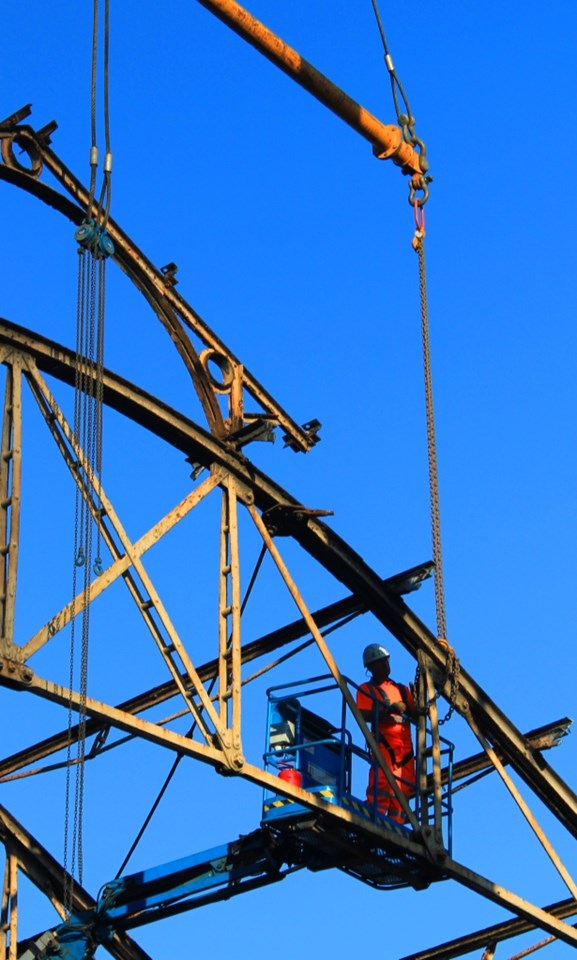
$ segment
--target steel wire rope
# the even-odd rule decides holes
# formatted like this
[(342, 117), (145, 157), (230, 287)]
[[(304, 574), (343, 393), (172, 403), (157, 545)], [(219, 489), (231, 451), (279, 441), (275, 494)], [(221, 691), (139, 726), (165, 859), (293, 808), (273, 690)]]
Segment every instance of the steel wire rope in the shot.
[[(105, 226), (108, 219), (111, 196), (111, 177), (112, 163), (109, 103), (109, 53), (110, 31), (110, 9), (109, 0), (104, 0), (103, 79), (103, 118), (105, 141), (105, 155), (102, 184), (99, 198), (97, 219)], [(96, 191), (97, 170), (99, 161), (99, 153), (97, 139), (97, 107), (99, 32), (99, 0), (93, 0), (92, 37), (91, 78), (91, 107), (90, 188), (87, 215), (90, 219)]]
[[(110, 248), (103, 240), (102, 220), (107, 221), (110, 207), (110, 181), (111, 165), (109, 107), (109, 0), (104, 2), (104, 118), (106, 149), (103, 180), (95, 223), (93, 217), (98, 161), (97, 130), (97, 96), (100, 2), (93, 0), (90, 111), (91, 142), (90, 151), (90, 185), (85, 224), (75, 234), (79, 243), (76, 321), (76, 357), (74, 391), (74, 432), (80, 453), (76, 465), (76, 475), (72, 596), (78, 597), (78, 570), (82, 571), (78, 719), (74, 801), (72, 797), (70, 770), (72, 763), (72, 704), (70, 699), (68, 716), (67, 771), (65, 788), (64, 839), (64, 905), (69, 914), (71, 909), (71, 882), (76, 873), (82, 884), (84, 854), (83, 839), (86, 733), (86, 710), (88, 679), (91, 588), (92, 573), (101, 573), (99, 520), (101, 515), (103, 376), (104, 363), (105, 265)], [(70, 643), (69, 686), (72, 695), (76, 672), (76, 614), (71, 620)], [(97, 519), (96, 561), (93, 565), (93, 513)], [(73, 802), (73, 824), (70, 836), (70, 817)]]
[(99, 17), (98, 0), (93, 0), (92, 37), (91, 78), (90, 113), (91, 132), (90, 163), (90, 190), (87, 214), (90, 218), (96, 188), (96, 180), (98, 159), (96, 108), (97, 72), (98, 44), (98, 23)]
[[(74, 409), (74, 428), (79, 448), (83, 452), (84, 461), (77, 459), (77, 480), (75, 493), (74, 546), (72, 589), (73, 598), (78, 595), (78, 570), (82, 573), (82, 609), (80, 627), (79, 704), (72, 834), (70, 839), (70, 808), (72, 804), (70, 778), (67, 771), (65, 790), (65, 855), (64, 859), (65, 879), (65, 907), (70, 913), (70, 878), (76, 874), (82, 883), (83, 865), (84, 772), (89, 632), (90, 590), (92, 547), (92, 524), (86, 500), (90, 497), (89, 473), (94, 462), (95, 423), (93, 366), (91, 359), (94, 355), (96, 287), (96, 273), (94, 257), (80, 249), (78, 259), (76, 354)], [(69, 674), (69, 690), (73, 691), (76, 671), (76, 616), (71, 620)], [(73, 710), (70, 703), (68, 714), (68, 740), (67, 757), (70, 767), (72, 742), (71, 735)], [(68, 871), (69, 841), (71, 846), (70, 867)]]
[[(72, 906), (71, 879), (75, 873), (76, 861), (77, 807), (75, 798), (74, 809), (74, 824), (72, 838), (70, 834), (72, 743), (73, 711), (71, 699), (75, 678), (76, 644), (76, 616), (71, 619), (70, 636), (69, 665), (69, 689), (71, 695), (68, 710), (68, 729), (65, 789), (64, 840), (63, 864), (64, 868), (64, 905), (69, 914)], [(78, 254), (76, 328), (76, 351), (73, 424), (75, 436), (81, 441), (82, 435), (83, 413), (85, 393), (85, 368), (82, 359), (85, 355), (84, 333), (86, 325), (85, 318), (87, 307), (87, 291), (90, 287), (89, 272), (89, 255), (79, 246)], [(81, 489), (81, 463), (77, 461), (77, 481), (75, 489), (74, 538), (73, 557), (72, 596), (76, 598), (78, 590), (78, 573), (84, 554), (84, 544), (81, 538), (81, 531), (84, 527), (84, 502)], [(69, 846), (73, 849), (70, 855)], [(77, 738), (77, 752), (79, 742)], [(71, 859), (69, 868), (69, 855)]]
[[(413, 245), (418, 255), (419, 267), (419, 281), (425, 394), (431, 518), (433, 549), (433, 559), (435, 563), (435, 585), (437, 628), (438, 637), (446, 639), (446, 622), (442, 562), (438, 472), (436, 446), (428, 313), (426, 269), (424, 249), (424, 212), (421, 208), (424, 201), (415, 201), (416, 234)], [(414, 137), (413, 131), (414, 121), (408, 98), (395, 70), (387, 41), (377, 0), (371, 0), (385, 55), (384, 59), (390, 77), (393, 100), (398, 121), (403, 127), (404, 137)], [(399, 105), (398, 94), (402, 99), (407, 116), (402, 114)]]
[(389, 49), (378, 5), (377, 0), (371, 0), (372, 5), (385, 54), (384, 59), (389, 74), (391, 85), (393, 100), (397, 117), (402, 126), (406, 126), (402, 122), (402, 113), (399, 106), (398, 98), (398, 94), (400, 94), (408, 118), (412, 119), (412, 114), (409, 102), (401, 82), (395, 70)]
[[(378, 5), (377, 0), (371, 0), (371, 2), (384, 51), (384, 62), (389, 74), (393, 102), (398, 122), (402, 130), (403, 139), (417, 150), (419, 157), (419, 164), (422, 174), (411, 177), (409, 191), (409, 202), (413, 203), (418, 192), (422, 193), (419, 203), (424, 205), (429, 195), (429, 189), (428, 185), (432, 178), (426, 175), (429, 168), (429, 164), (426, 155), (426, 146), (423, 140), (415, 135), (415, 121), (407, 95), (396, 71), (387, 41)], [(403, 113), (399, 101), (400, 97), (405, 112)]]
[[(409, 198), (414, 208), (416, 228), (413, 246), (418, 256), (419, 289), (426, 417), (431, 532), (435, 575), (434, 580), (437, 638), (447, 651), (446, 680), (449, 684), (449, 709), (447, 715), (438, 721), (441, 725), (449, 720), (453, 712), (458, 683), (459, 665), (455, 652), (446, 639), (447, 631), (441, 533), (440, 505), (437, 452), (431, 364), (425, 253), (424, 205), (428, 198), (428, 184), (431, 178), (425, 175), (428, 168), (425, 143), (414, 134), (415, 121), (407, 96), (395, 69), (387, 41), (377, 0), (371, 0), (384, 51), (384, 60), (389, 74), (395, 111), (405, 139), (419, 149), (422, 176), (416, 180), (412, 177)], [(417, 667), (414, 684), (419, 682), (420, 672)], [(399, 103), (400, 95), (406, 113), (402, 114)], [(422, 197), (416, 198), (417, 191), (422, 191)]]
[(109, 100), (109, 52), (110, 30), (110, 17), (109, 0), (104, 0), (104, 32), (103, 55), (103, 118), (105, 142), (105, 153), (102, 188), (99, 200), (99, 216), (104, 229), (108, 221), (111, 199), (111, 185), (112, 159), (110, 129)]

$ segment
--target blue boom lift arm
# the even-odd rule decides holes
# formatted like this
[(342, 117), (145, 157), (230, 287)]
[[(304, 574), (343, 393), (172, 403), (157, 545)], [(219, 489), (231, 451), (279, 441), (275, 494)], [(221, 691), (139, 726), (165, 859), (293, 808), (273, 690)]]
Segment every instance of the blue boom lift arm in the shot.
[(302, 847), (290, 839), (278, 836), (263, 827), (237, 840), (188, 857), (111, 881), (102, 888), (95, 909), (74, 914), (54, 929), (44, 933), (28, 946), (19, 960), (40, 960), (45, 957), (57, 960), (90, 960), (99, 945), (106, 945), (117, 932), (131, 929), (282, 880), (288, 874), (306, 866)]

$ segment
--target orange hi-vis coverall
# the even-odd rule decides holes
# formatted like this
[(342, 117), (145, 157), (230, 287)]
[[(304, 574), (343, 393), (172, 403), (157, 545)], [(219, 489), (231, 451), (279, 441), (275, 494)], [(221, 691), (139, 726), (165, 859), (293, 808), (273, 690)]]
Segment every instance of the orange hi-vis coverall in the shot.
[[(415, 762), (410, 724), (406, 717), (399, 714), (389, 714), (380, 712), (377, 725), (372, 724), (373, 733), (378, 743), (381, 754), (387, 766), (395, 778), (400, 791), (408, 797), (414, 796), (416, 776)], [(376, 717), (376, 707), (380, 704), (403, 702), (410, 712), (415, 708), (415, 700), (410, 688), (387, 679), (378, 684), (371, 682), (363, 683), (357, 691), (356, 702), (360, 711), (369, 711)], [(406, 816), (398, 799), (393, 793), (384, 773), (377, 764), (372, 763), (367, 791), (367, 801), (373, 806), (375, 802), (375, 770), (377, 785), (376, 807), (379, 813), (401, 823), (406, 822)]]

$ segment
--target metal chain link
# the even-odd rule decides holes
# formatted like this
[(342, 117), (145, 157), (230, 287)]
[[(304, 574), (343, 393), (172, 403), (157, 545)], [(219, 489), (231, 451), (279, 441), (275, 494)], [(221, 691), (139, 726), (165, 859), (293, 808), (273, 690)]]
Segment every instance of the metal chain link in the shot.
[(424, 212), (421, 205), (415, 199), (414, 206), (416, 230), (412, 244), (418, 256), (420, 300), (427, 433), (427, 443), (429, 474), (429, 486), (433, 559), (435, 566), (434, 584), (437, 632), (438, 642), (446, 648), (447, 652), (445, 683), (449, 682), (449, 692), (448, 696), (449, 708), (447, 715), (438, 721), (440, 725), (447, 722), (453, 714), (459, 685), (460, 664), (455, 652), (446, 639), (447, 631), (442, 552), (439, 487), (435, 427), (428, 311), (426, 265), (424, 244), (425, 234)]
[(418, 255), (424, 378), (426, 413), (430, 503), (433, 556), (435, 567), (435, 593), (437, 628), (438, 637), (445, 638), (447, 634), (444, 595), (439, 492), (434, 413), (430, 348), (425, 256), (424, 247), (424, 218), (422, 210), (419, 216), (415, 205), (417, 228), (413, 244)]
[[(95, 477), (97, 508), (102, 516), (102, 483), (103, 421), (103, 374), (106, 284), (106, 257), (100, 256), (98, 260), (98, 302), (97, 335), (95, 369), (95, 450)], [(93, 571), (98, 575), (102, 572), (101, 546), (101, 533), (100, 522), (96, 528), (96, 554)]]
[[(76, 352), (73, 427), (75, 436), (80, 439), (82, 418), (83, 377), (84, 373), (83, 365), (80, 360), (83, 354), (83, 343), (84, 321), (89, 269), (88, 262), (89, 255), (79, 246), (78, 256), (76, 327)], [(72, 904), (72, 896), (71, 883), (75, 868), (75, 839), (77, 827), (75, 822), (72, 838), (70, 836), (71, 784), (73, 709), (71, 699), (68, 706), (65, 792), (64, 806), (63, 883), (63, 904), (67, 914), (71, 914)], [(77, 596), (77, 580), (80, 552), (83, 548), (80, 539), (80, 519), (82, 495), (77, 483), (75, 495), (74, 537), (72, 576), (72, 597)], [(68, 685), (71, 692), (74, 687), (76, 644), (76, 619), (72, 618), (70, 629), (69, 674)], [(72, 846), (72, 862), (69, 864), (70, 848)]]
[(439, 643), (446, 648), (447, 652), (446, 666), (445, 683), (449, 683), (449, 691), (447, 699), (449, 704), (449, 708), (444, 718), (438, 720), (439, 726), (451, 720), (455, 707), (457, 694), (459, 686), (460, 666), (460, 662), (454, 650), (444, 638), (440, 638)]
[[(70, 640), (69, 689), (74, 690), (77, 672), (79, 695), (76, 757), (72, 756), (72, 729), (73, 709), (70, 701), (68, 715), (67, 766), (64, 821), (64, 906), (69, 914), (71, 909), (71, 883), (75, 875), (82, 884), (84, 865), (83, 831), (85, 772), (90, 607), (93, 566), (93, 516), (88, 504), (95, 494), (97, 508), (101, 498), (104, 304), (105, 292), (104, 257), (99, 255), (96, 249), (85, 249), (80, 245), (78, 262), (74, 418), (74, 433), (80, 450), (84, 456), (84, 465), (78, 459), (74, 525), (74, 550), (72, 596), (77, 597), (79, 585), (82, 593), (82, 611), (80, 615), (80, 663), (76, 666), (76, 617), (72, 618)], [(75, 765), (75, 781), (73, 798), (70, 770)], [(98, 527), (98, 548), (100, 544), (100, 532)]]

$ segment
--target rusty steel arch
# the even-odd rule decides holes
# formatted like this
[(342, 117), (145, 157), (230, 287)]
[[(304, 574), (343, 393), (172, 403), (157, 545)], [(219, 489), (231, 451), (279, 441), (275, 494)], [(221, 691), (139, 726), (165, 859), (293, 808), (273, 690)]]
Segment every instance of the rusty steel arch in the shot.
[[(130, 539), (109, 501), (105, 516), (97, 516), (111, 559), (101, 578), (94, 581), (92, 601), (120, 578), (124, 581), (159, 648), (172, 678), (120, 705), (87, 698), (88, 734), (92, 737), (111, 727), (263, 786), (271, 786), (270, 775), (243, 753), (240, 666), (258, 656), (268, 656), (286, 643), (310, 634), (334, 677), (352, 695), (320, 630), (353, 613), (369, 612), (428, 671), (437, 688), (485, 743), (490, 763), (510, 765), (573, 837), (577, 836), (577, 796), (543, 759), (540, 746), (525, 738), (462, 666), (457, 679), (449, 675), (447, 650), (403, 600), (417, 578), (430, 572), (427, 566), (383, 580), (322, 518), (322, 512), (308, 508), (259, 470), (245, 454), (257, 433), (280, 428), (288, 446), (304, 452), (316, 444), (318, 423), (297, 424), (175, 290), (173, 269), (155, 267), (113, 220), (108, 228), (115, 247), (114, 259), (147, 300), (167, 332), (189, 374), (208, 424), (205, 428), (109, 370), (104, 372), (103, 403), (179, 452), (199, 470), (190, 493), (135, 542)], [(246, 644), (242, 642), (235, 565), (225, 574), (233, 599), (230, 612), (231, 648), (219, 637), (214, 658), (198, 665), (172, 625), (141, 558), (171, 528), (208, 496), (221, 496), (224, 505), (219, 535), (235, 557), (238, 546), (230, 530), (240, 509), (247, 512), (297, 606), (300, 618)], [(73, 385), (76, 357), (68, 348), (4, 320), (0, 324), (0, 359), (8, 371), (4, 411), (2, 499), (5, 537), (0, 682), (8, 688), (43, 698), (61, 707), (79, 708), (79, 695), (35, 671), (33, 658), (82, 610), (82, 600), (74, 597), (21, 643), (14, 635), (14, 609), (18, 584), (18, 531), (22, 388), (29, 388), (70, 474), (82, 452), (48, 380)], [(570, 900), (544, 908), (536, 907), (458, 863), (429, 832), (416, 828), (411, 836), (384, 836), (380, 827), (362, 822), (353, 812), (326, 808), (323, 801), (295, 785), (274, 783), (276, 789), (338, 826), (357, 830), (394, 852), (419, 859), (442, 877), (452, 878), (519, 915), (514, 932), (503, 927), (491, 936), (503, 938), (537, 926), (575, 946), (577, 933), (561, 919), (575, 913), (574, 888)], [(3, 161), (0, 178), (27, 191), (79, 225), (84, 218), (88, 193), (48, 146), (53, 127), (38, 131), (22, 123), (29, 115), (25, 108), (0, 124)], [(56, 866), (6, 810), (0, 820), (9, 866), (5, 887), (5, 904), (15, 903), (14, 873), (18, 866), (60, 904)], [(341, 585), (346, 594), (340, 601), (311, 613), (284, 562), (278, 543), (287, 536)], [(197, 726), (197, 737), (186, 737), (140, 715), (179, 694)], [(65, 732), (26, 747), (0, 761), (0, 776), (8, 777), (63, 750)], [(115, 956), (143, 956), (131, 941), (112, 948)], [(46, 168), (70, 196), (65, 196), (38, 179)], [(14, 143), (28, 154), (29, 167), (16, 160)], [(91, 903), (87, 894), (76, 887), (73, 894), (78, 905)], [(215, 707), (207, 682), (220, 679)], [(222, 382), (209, 372), (211, 360), (222, 373)], [(357, 715), (360, 728), (370, 741), (370, 732)]]

